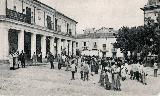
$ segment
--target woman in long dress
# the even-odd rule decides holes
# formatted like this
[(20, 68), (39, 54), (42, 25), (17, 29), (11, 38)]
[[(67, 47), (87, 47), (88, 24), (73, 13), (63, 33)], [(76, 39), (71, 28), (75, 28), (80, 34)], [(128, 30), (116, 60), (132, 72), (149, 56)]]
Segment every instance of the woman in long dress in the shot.
[(125, 80), (127, 76), (126, 69), (125, 65), (124, 64), (121, 68), (121, 73), (122, 81), (124, 81)]
[(13, 65), (14, 67), (13, 62), (13, 56), (12, 52), (9, 56), (10, 69), (10, 70), (14, 70), (14, 68)]
[(120, 77), (120, 67), (118, 67), (117, 63), (114, 71), (114, 78), (115, 82), (114, 80), (115, 84), (115, 87), (114, 85), (115, 90), (119, 90), (120, 91), (121, 90), (120, 86), (121, 88)]
[(146, 79), (148, 78), (146, 78), (148, 74), (147, 73), (145, 65), (143, 63), (142, 74), (142, 83), (145, 85), (147, 85)]

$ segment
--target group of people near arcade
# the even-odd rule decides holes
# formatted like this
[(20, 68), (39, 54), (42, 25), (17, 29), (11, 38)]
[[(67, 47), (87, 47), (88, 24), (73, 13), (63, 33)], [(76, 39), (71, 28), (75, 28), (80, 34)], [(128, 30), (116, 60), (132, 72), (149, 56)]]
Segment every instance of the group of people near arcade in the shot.
[[(104, 87), (105, 89), (110, 90), (121, 91), (121, 82), (126, 80), (128, 79), (135, 80), (142, 83), (142, 84), (147, 85), (147, 82), (146, 82), (148, 74), (147, 71), (148, 71), (146, 66), (145, 62), (142, 62), (139, 60), (133, 62), (132, 60), (130, 61), (124, 61), (118, 58), (115, 58), (117, 59), (103, 57), (101, 58), (97, 56), (69, 56), (62, 54), (63, 55), (58, 54), (56, 57), (51, 53), (49, 52), (46, 57), (47, 60), (50, 64), (50, 68), (53, 69), (55, 68), (54, 63), (55, 62), (59, 63), (58, 64), (58, 69), (61, 70), (63, 66), (64, 68), (65, 66), (65, 71), (71, 71), (71, 80), (75, 80), (75, 73), (80, 72), (80, 77), (83, 81), (87, 81), (90, 80), (90, 75), (93, 76), (99, 73), (100, 76), (99, 81), (100, 86)], [(25, 68), (25, 55), (23, 51), (20, 54), (17, 50), (17, 52), (13, 54), (10, 54), (10, 63), (12, 63), (10, 69), (13, 70), (16, 68), (14, 66), (17, 62), (18, 68), (21, 66), (23, 67), (21, 68)], [(158, 65), (157, 61), (155, 61), (153, 65), (154, 73), (154, 77), (157, 77)], [(33, 65), (36, 65), (37, 61), (41, 62), (41, 60), (38, 60), (38, 58), (36, 54), (34, 53), (32, 56)]]
[(23, 69), (24, 68), (26, 67), (25, 60), (25, 55), (23, 51), (22, 50), (20, 54), (18, 50), (17, 52), (13, 53), (12, 52), (9, 56), (10, 70), (14, 70), (20, 68), (20, 65)]
[(36, 66), (38, 62), (41, 63), (42, 63), (42, 52), (41, 52), (38, 54), (35, 53), (35, 51), (29, 60), (28, 58), (24, 51), (22, 49), (21, 53), (18, 51), (10, 53), (9, 57), (10, 69), (10, 70), (14, 70), (19, 68), (22, 67), (20, 68), (25, 68), (27, 64), (26, 63), (27, 60), (33, 62), (30, 64)]

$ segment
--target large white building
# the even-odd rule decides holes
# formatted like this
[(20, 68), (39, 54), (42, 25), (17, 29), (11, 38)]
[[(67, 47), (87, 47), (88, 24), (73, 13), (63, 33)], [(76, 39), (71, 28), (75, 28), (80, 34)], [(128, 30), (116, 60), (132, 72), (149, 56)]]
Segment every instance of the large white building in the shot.
[(42, 52), (43, 59), (49, 51), (55, 55), (60, 54), (61, 54), (62, 50), (66, 51), (67, 55), (71, 55), (76, 54), (76, 38), (76, 26), (77, 22), (76, 21), (57, 11), (53, 8), (42, 3), (37, 0), (0, 0), (0, 60), (8, 60), (8, 58), (9, 54), (16, 51), (20, 51), (24, 50), (24, 51), (29, 59), (33, 53), (36, 52), (37, 54), (41, 52)]
[(113, 52), (116, 52), (118, 57), (123, 57), (123, 55), (120, 51), (118, 48), (118, 50), (114, 48), (113, 47), (113, 43), (117, 42), (116, 41), (116, 39), (114, 35), (115, 34), (117, 34), (117, 30), (116, 32), (113, 28), (107, 28), (103, 27), (100, 29), (96, 30), (93, 28), (94, 29), (90, 29), (84, 30), (84, 34), (77, 35), (77, 49), (79, 49), (80, 50), (82, 55), (88, 55), (93, 56), (93, 55), (102, 57), (103, 56), (109, 57), (113, 57)]

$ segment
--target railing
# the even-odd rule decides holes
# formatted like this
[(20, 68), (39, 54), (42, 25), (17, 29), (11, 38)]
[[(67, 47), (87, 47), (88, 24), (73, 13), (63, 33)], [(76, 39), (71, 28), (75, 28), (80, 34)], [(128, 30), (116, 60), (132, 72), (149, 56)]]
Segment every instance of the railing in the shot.
[[(26, 19), (27, 18), (26, 14), (21, 13), (10, 9), (7, 9), (6, 12), (6, 18), (8, 18), (19, 21), (24, 22), (26, 22), (27, 24)], [(31, 18), (30, 17), (30, 19), (31, 19)]]
[[(22, 22), (29, 23), (27, 24), (31, 24), (31, 22), (29, 22), (31, 19), (31, 17), (30, 17), (25, 14), (12, 10), (7, 8), (6, 11), (6, 18), (12, 19), (15, 20)], [(63, 35), (71, 37), (75, 37), (73, 36), (72, 35), (71, 29), (69, 29), (69, 33), (67, 34), (63, 34), (62, 32)], [(57, 25), (57, 33), (60, 33), (61, 31), (61, 26), (59, 25)], [(50, 25), (51, 21), (50, 23), (49, 21), (49, 26), (47, 26), (48, 29), (53, 30), (52, 27), (52, 25)]]
[(88, 47), (86, 46), (81, 47), (84, 49), (82, 50), (88, 50)]

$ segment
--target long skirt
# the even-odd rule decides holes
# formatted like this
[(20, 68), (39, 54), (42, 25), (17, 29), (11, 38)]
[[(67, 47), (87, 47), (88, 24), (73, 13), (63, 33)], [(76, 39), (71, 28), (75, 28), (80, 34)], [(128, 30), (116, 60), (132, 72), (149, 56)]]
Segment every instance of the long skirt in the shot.
[(118, 89), (118, 87), (119, 89), (121, 85), (120, 80), (120, 75), (118, 74), (114, 74), (114, 88)]
[(146, 74), (144, 72), (142, 75), (142, 83), (145, 84), (146, 84)]

